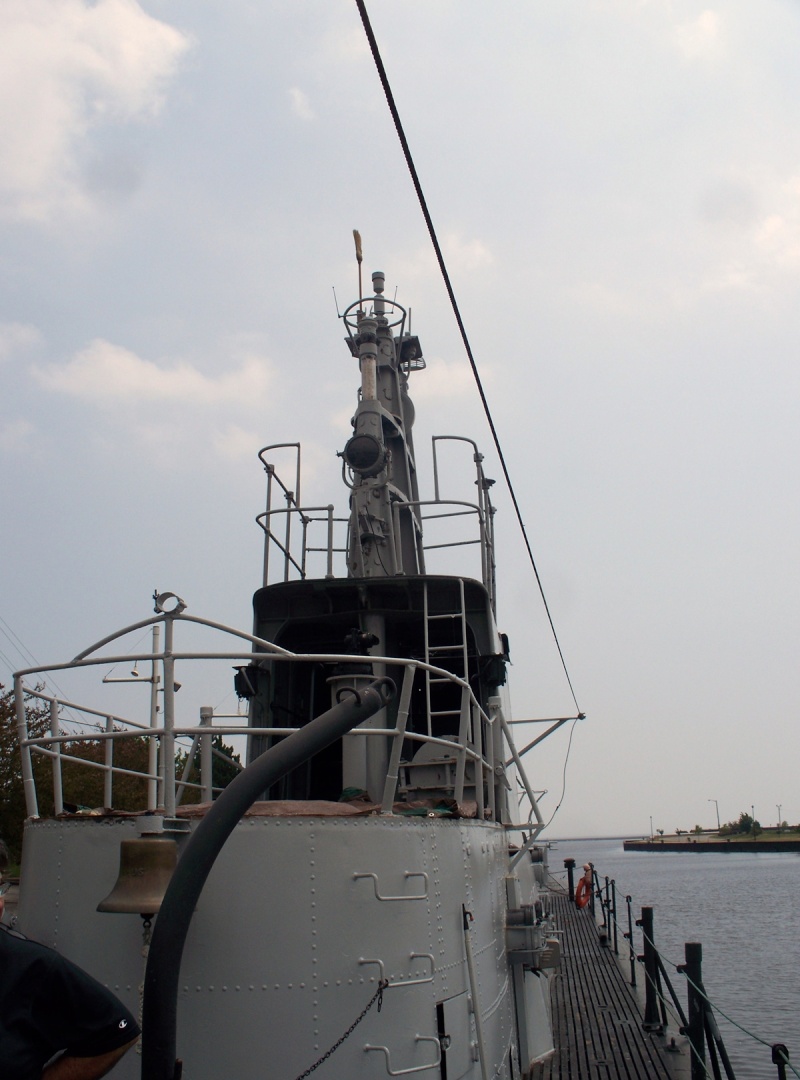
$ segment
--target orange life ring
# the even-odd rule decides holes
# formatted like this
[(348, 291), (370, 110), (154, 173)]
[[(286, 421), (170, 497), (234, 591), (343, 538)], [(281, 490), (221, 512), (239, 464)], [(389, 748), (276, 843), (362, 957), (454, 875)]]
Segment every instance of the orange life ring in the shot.
[(575, 894), (575, 903), (578, 908), (582, 908), (586, 907), (590, 899), (592, 890), (591, 886), (583, 876), (578, 883)]

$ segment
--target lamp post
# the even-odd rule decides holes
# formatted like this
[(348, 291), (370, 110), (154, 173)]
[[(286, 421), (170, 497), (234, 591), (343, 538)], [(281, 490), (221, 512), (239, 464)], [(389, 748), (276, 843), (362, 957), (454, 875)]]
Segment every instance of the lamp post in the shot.
[(720, 822), (718, 804), (718, 800), (709, 797), (708, 801), (715, 803), (716, 811), (717, 825), (718, 833), (721, 827)]
[(650, 816), (650, 839), (654, 838), (653, 837), (653, 819), (651, 814)]
[(780, 833), (782, 825), (781, 812), (782, 808), (782, 804), (776, 804), (778, 813), (777, 828), (778, 833)]

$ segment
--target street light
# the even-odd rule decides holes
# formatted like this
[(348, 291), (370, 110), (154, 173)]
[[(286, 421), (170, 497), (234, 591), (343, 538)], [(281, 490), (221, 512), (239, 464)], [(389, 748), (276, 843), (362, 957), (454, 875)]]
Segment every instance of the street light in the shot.
[(708, 801), (714, 802), (716, 809), (717, 827), (719, 832), (721, 827), (720, 822), (718, 803), (718, 800), (709, 797)]
[(653, 837), (653, 819), (651, 814), (650, 816), (650, 839), (654, 838)]
[(780, 834), (782, 825), (781, 812), (782, 808), (782, 804), (776, 804), (778, 813), (777, 829)]

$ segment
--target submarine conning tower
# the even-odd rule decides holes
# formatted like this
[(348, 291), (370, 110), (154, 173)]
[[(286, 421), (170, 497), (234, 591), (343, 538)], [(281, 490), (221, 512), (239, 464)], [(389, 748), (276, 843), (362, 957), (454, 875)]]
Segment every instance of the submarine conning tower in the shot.
[(385, 276), (380, 270), (372, 274), (374, 297), (360, 299), (348, 308), (343, 318), (350, 334), (346, 340), (353, 356), (359, 360), (361, 379), (358, 404), (352, 421), (354, 432), (342, 452), (344, 478), (351, 490), (347, 556), (348, 576), (363, 578), (425, 573), (418, 488), (412, 436), (414, 408), (408, 393), (409, 372), (425, 368), (419, 340), (406, 331), (406, 311), (395, 302), (384, 297)]

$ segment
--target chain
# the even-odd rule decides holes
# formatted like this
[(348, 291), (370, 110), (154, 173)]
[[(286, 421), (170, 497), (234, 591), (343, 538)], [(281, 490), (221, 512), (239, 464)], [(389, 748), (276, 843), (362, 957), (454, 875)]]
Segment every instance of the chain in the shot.
[(344, 1042), (353, 1032), (358, 1025), (365, 1017), (377, 1000), (378, 1006), (376, 1011), (381, 1012), (383, 1000), (383, 992), (389, 985), (389, 981), (381, 979), (374, 994), (360, 1014), (338, 1040), (319, 1059), (296, 1078), (296, 1080), (304, 1080), (330, 1057)]

